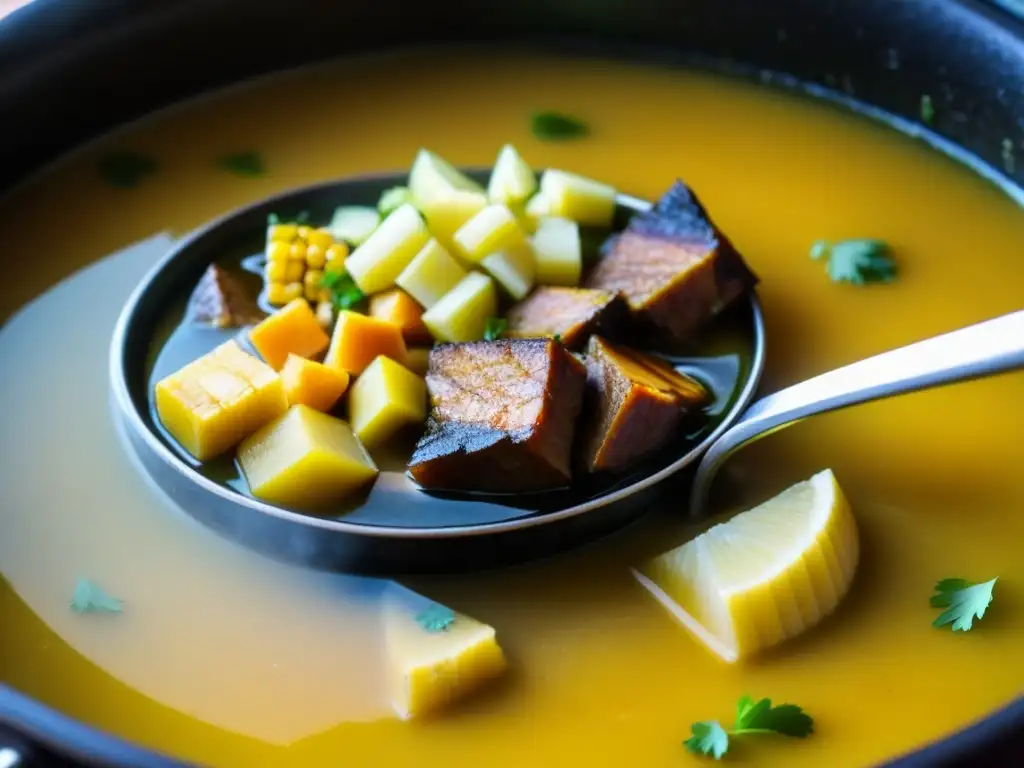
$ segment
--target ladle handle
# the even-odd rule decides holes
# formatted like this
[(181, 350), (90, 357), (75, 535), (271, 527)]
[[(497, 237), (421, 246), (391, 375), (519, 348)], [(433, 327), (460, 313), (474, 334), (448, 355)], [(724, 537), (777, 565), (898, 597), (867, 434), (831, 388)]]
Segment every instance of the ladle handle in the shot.
[(1024, 368), (1024, 311), (1018, 311), (1000, 317), (877, 355), (820, 375), (765, 397), (752, 404), (735, 425), (723, 433), (705, 454), (697, 468), (691, 494), (690, 515), (696, 517), (703, 515), (713, 476), (732, 453), (757, 439), (811, 416), (874, 400)]

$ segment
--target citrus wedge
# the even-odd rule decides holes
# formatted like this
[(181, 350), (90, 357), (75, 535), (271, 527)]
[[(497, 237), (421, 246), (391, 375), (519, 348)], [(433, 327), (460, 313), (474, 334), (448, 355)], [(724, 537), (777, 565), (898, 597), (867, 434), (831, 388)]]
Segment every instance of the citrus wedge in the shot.
[(652, 559), (634, 571), (638, 580), (709, 649), (729, 663), (798, 635), (832, 612), (849, 589), (859, 558), (859, 536), (853, 514), (831, 470), (824, 470), (806, 481), (794, 485), (763, 504), (715, 526), (693, 540)]

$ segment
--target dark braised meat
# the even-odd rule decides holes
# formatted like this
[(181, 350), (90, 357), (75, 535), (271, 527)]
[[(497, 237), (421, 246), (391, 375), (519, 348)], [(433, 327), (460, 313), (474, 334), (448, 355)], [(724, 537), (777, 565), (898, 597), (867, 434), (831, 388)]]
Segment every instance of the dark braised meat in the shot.
[(757, 283), (757, 279), (728, 239), (715, 225), (694, 193), (678, 180), (650, 211), (635, 216), (624, 231), (606, 242), (605, 254), (584, 282), (584, 287), (622, 293), (636, 316), (661, 329), (677, 340), (686, 341), (702, 326)]
[(583, 456), (590, 472), (622, 470), (663, 447), (672, 439), (687, 416), (711, 403), (712, 397), (706, 388), (694, 379), (677, 371), (661, 359), (633, 350), (614, 345), (597, 336), (591, 336), (586, 361), (588, 385), (585, 419), (587, 426), (582, 440)]
[(593, 333), (600, 332), (612, 337), (628, 319), (628, 311), (625, 301), (617, 294), (609, 291), (564, 287), (542, 286), (508, 312), (506, 336), (517, 338), (559, 337), (563, 344), (571, 348), (581, 347)]
[(426, 380), (432, 407), (426, 433), (420, 440), (408, 466), (412, 476), (421, 486), (432, 489), (495, 492), (522, 492), (564, 487), (571, 478), (570, 456), (576, 419), (580, 411), (586, 379), (586, 367), (560, 344), (547, 338), (443, 344), (431, 350)]
[(190, 297), (187, 315), (190, 321), (207, 324), (220, 328), (240, 327), (257, 324), (266, 317), (238, 279), (215, 264), (211, 264), (204, 273)]

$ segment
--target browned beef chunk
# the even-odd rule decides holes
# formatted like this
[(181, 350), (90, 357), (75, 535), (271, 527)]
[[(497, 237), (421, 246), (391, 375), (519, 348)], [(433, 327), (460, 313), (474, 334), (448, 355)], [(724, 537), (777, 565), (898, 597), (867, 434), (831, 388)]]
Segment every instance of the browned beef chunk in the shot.
[(703, 325), (755, 285), (758, 280), (728, 239), (715, 225), (694, 193), (678, 180), (650, 211), (635, 216), (624, 231), (606, 242), (605, 254), (584, 282), (584, 287), (622, 293), (635, 314), (681, 341), (686, 341)]
[(210, 264), (191, 295), (188, 308), (188, 316), (193, 322), (204, 323), (220, 328), (239, 327), (258, 324), (267, 315), (260, 310), (253, 298), (237, 278), (215, 264)]
[(570, 456), (576, 419), (580, 411), (586, 379), (585, 367), (558, 342), (544, 339), (443, 344), (432, 349), (426, 378), (432, 409), (426, 433), (419, 442), (408, 466), (412, 477), (424, 488), (494, 492), (517, 492), (541, 490), (566, 486), (571, 477)]
[(709, 404), (712, 398), (707, 389), (697, 381), (678, 372), (665, 362), (648, 354), (613, 345), (598, 336), (592, 336), (588, 347), (587, 364), (588, 377), (587, 428), (582, 442), (586, 465), (591, 472), (625, 469), (642, 458), (664, 447), (674, 436), (687, 415)]
[(617, 294), (608, 291), (563, 287), (541, 286), (524, 300), (513, 307), (507, 314), (508, 326), (506, 335), (513, 338), (559, 337), (563, 344), (571, 348), (582, 347), (592, 333), (600, 332), (613, 337), (628, 319), (628, 311), (624, 300)]

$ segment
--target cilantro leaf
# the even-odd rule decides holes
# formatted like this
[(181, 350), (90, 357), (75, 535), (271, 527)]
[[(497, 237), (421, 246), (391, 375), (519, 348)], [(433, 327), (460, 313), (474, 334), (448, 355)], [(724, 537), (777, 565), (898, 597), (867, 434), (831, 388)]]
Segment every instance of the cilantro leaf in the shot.
[(112, 187), (124, 189), (133, 188), (158, 170), (158, 162), (151, 156), (129, 151), (115, 151), (104, 155), (98, 160), (97, 169), (102, 178)]
[(265, 167), (261, 155), (253, 150), (218, 157), (217, 163), (221, 168), (236, 175), (244, 177), (254, 177), (264, 175)]
[(952, 631), (968, 631), (972, 629), (975, 618), (982, 619), (993, 598), (994, 586), (998, 577), (986, 582), (973, 584), (962, 578), (948, 578), (939, 581), (935, 586), (936, 594), (931, 597), (930, 602), (931, 607), (947, 609), (933, 621), (933, 627), (940, 628), (950, 624)]
[(430, 633), (435, 633), (446, 631), (456, 619), (455, 613), (450, 609), (439, 604), (434, 603), (418, 614), (415, 619), (420, 626), (426, 631)]
[(727, 751), (729, 746), (729, 736), (717, 721), (704, 721), (691, 724), (692, 737), (684, 741), (684, 746), (693, 754), (705, 756), (711, 756), (718, 761)]
[(542, 110), (533, 113), (531, 117), (531, 130), (535, 137), (542, 140), (555, 141), (579, 138), (589, 134), (589, 129), (586, 123), (575, 117), (554, 111)]
[(410, 191), (407, 187), (401, 186), (397, 186), (386, 190), (382, 193), (377, 205), (378, 212), (382, 218), (385, 218), (404, 204), (412, 202), (412, 196)]
[(815, 260), (827, 259), (827, 272), (833, 282), (846, 282), (857, 285), (864, 285), (870, 283), (887, 283), (895, 279), (897, 269), (888, 244), (883, 241), (875, 239), (852, 239), (832, 243), (822, 240), (815, 243), (811, 248), (810, 257)]
[(562, 343), (562, 338), (560, 333), (555, 333), (553, 336), (553, 341), (560, 344)]
[(750, 696), (744, 696), (738, 701), (736, 721), (731, 732), (735, 735), (746, 733), (774, 733), (799, 738), (803, 738), (813, 732), (813, 719), (798, 706), (790, 704), (784, 704), (773, 707), (770, 699), (764, 698), (756, 702)]
[(346, 271), (326, 271), (321, 279), (320, 286), (331, 290), (331, 300), (337, 310), (347, 310), (363, 301), (367, 297)]
[(491, 341), (499, 339), (507, 328), (508, 322), (504, 318), (494, 317), (489, 317), (484, 330), (484, 340)]
[(80, 579), (76, 585), (70, 605), (71, 610), (77, 613), (105, 612), (114, 613), (120, 613), (123, 609), (123, 601), (109, 595), (92, 581), (85, 579)]

